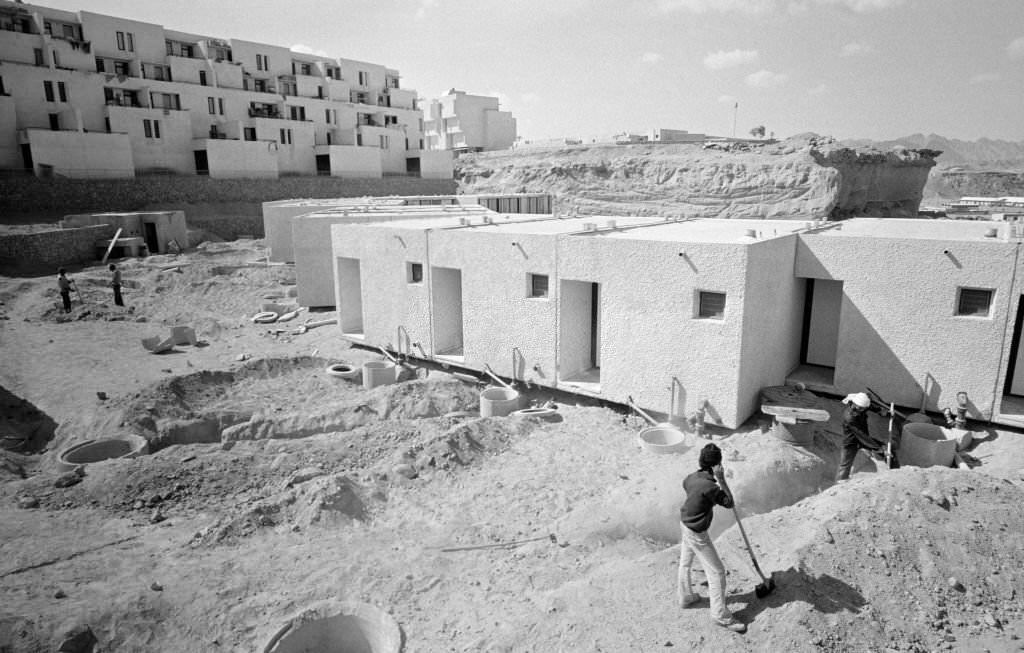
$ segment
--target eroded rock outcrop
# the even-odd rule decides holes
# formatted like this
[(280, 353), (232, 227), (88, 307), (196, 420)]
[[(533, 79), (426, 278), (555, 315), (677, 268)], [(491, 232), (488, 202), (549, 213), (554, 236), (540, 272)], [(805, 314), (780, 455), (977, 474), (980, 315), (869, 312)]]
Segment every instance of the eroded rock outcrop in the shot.
[(916, 215), (923, 188), (939, 152), (925, 149), (894, 148), (888, 151), (840, 146), (831, 139), (806, 134), (779, 143), (683, 144), (600, 145), (530, 151), (487, 152), (459, 157), (455, 167), (460, 193), (518, 193), (545, 192), (554, 194), (559, 213), (693, 217), (795, 219), (847, 217), (851, 215), (893, 217)]

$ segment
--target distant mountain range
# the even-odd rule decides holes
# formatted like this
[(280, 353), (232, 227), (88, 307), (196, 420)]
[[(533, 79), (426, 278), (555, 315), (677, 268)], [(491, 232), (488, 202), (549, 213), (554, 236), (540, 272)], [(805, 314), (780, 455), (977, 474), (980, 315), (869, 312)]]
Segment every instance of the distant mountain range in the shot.
[(886, 141), (875, 141), (867, 139), (857, 139), (843, 140), (842, 144), (850, 147), (871, 146), (885, 150), (898, 145), (913, 148), (925, 148), (943, 151), (938, 160), (939, 168), (961, 168), (969, 170), (1024, 170), (1024, 142), (1016, 142), (983, 138), (976, 141), (965, 141), (957, 139), (950, 139), (934, 134), (914, 134), (899, 139)]

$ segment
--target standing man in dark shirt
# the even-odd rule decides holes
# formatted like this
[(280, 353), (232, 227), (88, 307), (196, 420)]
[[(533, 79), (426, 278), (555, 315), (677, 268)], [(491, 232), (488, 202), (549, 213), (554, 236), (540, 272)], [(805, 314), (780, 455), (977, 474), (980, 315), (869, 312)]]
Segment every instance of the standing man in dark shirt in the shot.
[(121, 271), (117, 269), (115, 264), (111, 263), (108, 268), (112, 272), (110, 286), (112, 287), (114, 296), (114, 302), (116, 306), (124, 306), (123, 299), (121, 293)]
[[(837, 482), (848, 480), (858, 451), (862, 449), (881, 455), (886, 443), (878, 441), (871, 436), (868, 425), (868, 413), (871, 406), (870, 397), (864, 392), (847, 395), (842, 401), (844, 405), (843, 414), (843, 445), (840, 462), (836, 477)], [(899, 443), (896, 433), (892, 433), (892, 458), (888, 461), (891, 468), (900, 467), (896, 455)], [(882, 411), (883, 416), (888, 412)]]
[(71, 312), (71, 302), (70, 298), (71, 282), (66, 276), (66, 270), (63, 268), (58, 268), (58, 282), (59, 292), (62, 300), (64, 313), (68, 313)]
[(688, 475), (683, 482), (686, 498), (680, 510), (681, 526), (681, 551), (678, 575), (678, 595), (681, 607), (685, 608), (699, 601), (700, 597), (693, 590), (691, 582), (691, 570), (694, 558), (698, 559), (707, 577), (712, 621), (737, 633), (745, 633), (746, 626), (734, 618), (725, 603), (725, 584), (726, 572), (708, 533), (713, 517), (714, 505), (730, 508), (735, 504), (724, 476), (721, 450), (714, 444), (708, 444), (700, 451), (698, 471)]

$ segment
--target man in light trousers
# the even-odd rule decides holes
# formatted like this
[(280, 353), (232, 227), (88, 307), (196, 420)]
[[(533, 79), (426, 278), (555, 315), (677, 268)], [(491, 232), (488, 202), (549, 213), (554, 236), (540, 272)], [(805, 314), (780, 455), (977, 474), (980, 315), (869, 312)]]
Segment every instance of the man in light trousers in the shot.
[(713, 509), (716, 504), (729, 509), (734, 505), (733, 498), (724, 476), (721, 450), (714, 444), (708, 444), (700, 451), (699, 470), (687, 476), (683, 482), (686, 498), (680, 510), (681, 528), (681, 552), (678, 573), (678, 596), (681, 607), (685, 608), (698, 602), (701, 597), (692, 590), (691, 571), (694, 559), (698, 559), (707, 577), (712, 620), (717, 624), (734, 632), (744, 633), (747, 627), (735, 618), (726, 606), (725, 599), (726, 590), (725, 585), (726, 572), (708, 533), (713, 517)]

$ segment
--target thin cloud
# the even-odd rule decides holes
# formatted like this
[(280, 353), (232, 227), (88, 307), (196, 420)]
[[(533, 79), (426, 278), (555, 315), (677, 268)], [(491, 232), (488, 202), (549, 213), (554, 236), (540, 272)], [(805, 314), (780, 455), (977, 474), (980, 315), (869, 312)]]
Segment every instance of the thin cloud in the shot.
[(425, 17), (428, 10), (436, 6), (439, 0), (420, 0), (419, 5), (415, 13), (416, 20), (421, 20)]
[(980, 73), (973, 76), (970, 80), (970, 84), (981, 84), (995, 82), (1001, 79), (1000, 75), (995, 73)]
[(766, 70), (762, 70), (751, 74), (745, 78), (747, 85), (753, 88), (771, 88), (779, 86), (788, 81), (788, 76), (780, 73), (776, 73)]
[(1007, 52), (1010, 57), (1014, 59), (1019, 59), (1024, 58), (1024, 37), (1020, 37), (1011, 42), (1007, 47)]
[(331, 55), (322, 50), (312, 48), (312, 47), (302, 44), (298, 44), (291, 46), (290, 50), (294, 52), (316, 56), (330, 58)]
[(811, 88), (807, 90), (809, 96), (817, 96), (822, 94), (827, 91), (827, 86), (823, 83)]
[(841, 50), (841, 56), (848, 57), (859, 56), (871, 53), (875, 50), (871, 45), (859, 42), (852, 42), (843, 46)]
[(731, 51), (720, 51), (709, 53), (703, 60), (705, 67), (712, 70), (716, 70), (729, 68), (745, 64), (756, 63), (759, 56), (757, 50), (744, 50), (736, 49)]
[(644, 63), (653, 64), (658, 62), (662, 60), (663, 56), (661, 54), (653, 52), (646, 52), (641, 56), (641, 61)]
[(791, 13), (803, 13), (816, 6), (837, 6), (859, 14), (887, 10), (904, 4), (904, 0), (655, 0), (655, 7), (663, 12), (686, 11), (699, 14), (712, 12), (758, 14), (770, 13), (786, 9)]

